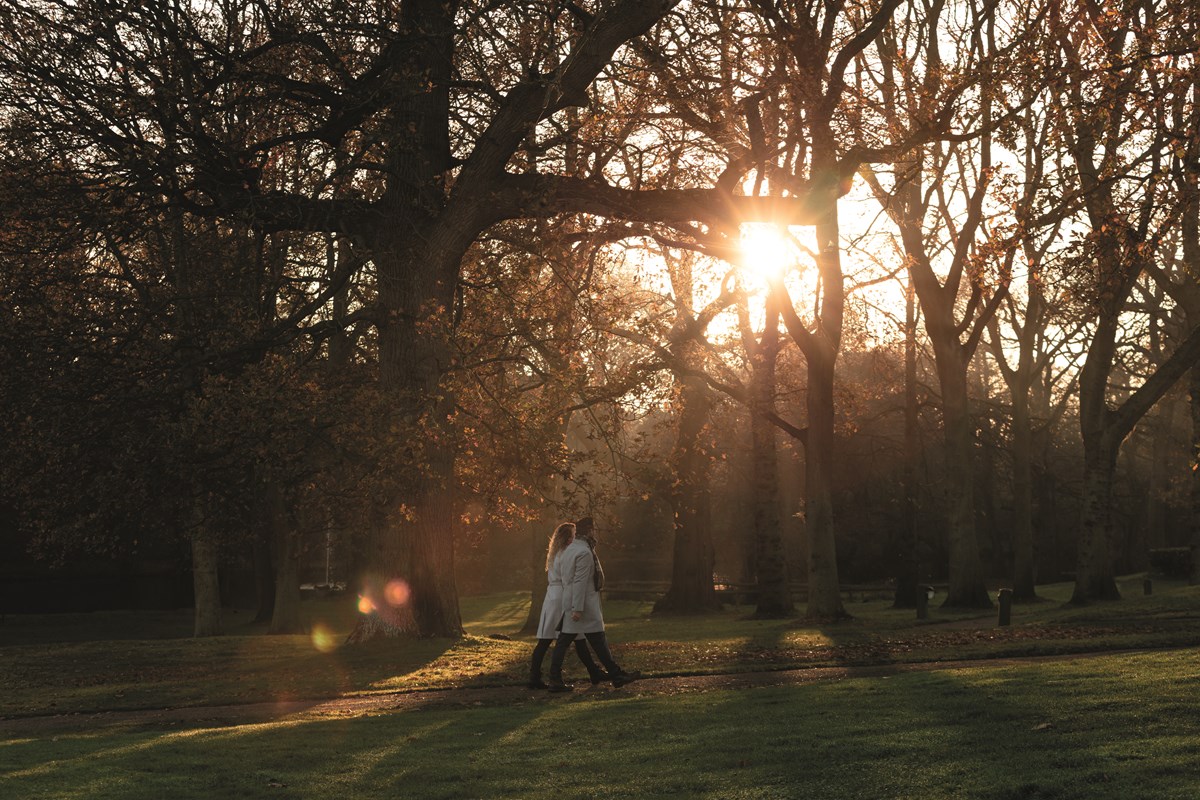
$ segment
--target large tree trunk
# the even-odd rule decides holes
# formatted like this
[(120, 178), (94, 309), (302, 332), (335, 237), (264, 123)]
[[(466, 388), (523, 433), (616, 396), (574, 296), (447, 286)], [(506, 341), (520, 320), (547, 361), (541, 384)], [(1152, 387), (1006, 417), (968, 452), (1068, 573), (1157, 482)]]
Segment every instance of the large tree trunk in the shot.
[(1085, 459), (1082, 498), (1082, 528), (1078, 544), (1076, 586), (1070, 602), (1081, 604), (1096, 600), (1113, 600), (1121, 598), (1116, 585), (1110, 546), (1111, 532), (1111, 493), (1119, 444), (1106, 435), (1089, 435), (1085, 433), (1084, 442)]
[(395, 422), (410, 437), (404, 476), (396, 496), (382, 499), (381, 517), (389, 523), (374, 526), (370, 572), (363, 584), (376, 611), (363, 617), (350, 641), (409, 633), (421, 636), (461, 637), (462, 629), (454, 572), (454, 535), (456, 528), (453, 428), (450, 419), (455, 404), (442, 379), (451, 362), (446, 315), (454, 290), (442, 276), (453, 274), (465, 244), (441, 241), (437, 237), (426, 239), (418, 252), (407, 248), (411, 242), (381, 241), (372, 249), (379, 272), (379, 301), (387, 313), (379, 328), (380, 385), (395, 401)]
[[(191, 538), (192, 566), (194, 593), (194, 636), (199, 637), (216, 636), (222, 634), (221, 600), (218, 573), (219, 550), (215, 538), (202, 520), (193, 526)], [(202, 513), (198, 519), (204, 519)]]
[(418, 514), (410, 539), (411, 553), (411, 593), (413, 612), (419, 633), (424, 636), (460, 637), (463, 633), (455, 576), (454, 555), (454, 533), (458, 526), (458, 511), (453, 480), (453, 453), (443, 451), (430, 462), (436, 470), (435, 474), (426, 478), (416, 495)]
[(380, 387), (395, 399), (396, 424), (402, 427), (410, 441), (404, 464), (405, 473), (394, 496), (382, 498), (371, 533), (369, 574), (363, 577), (367, 612), (349, 638), (352, 642), (403, 635), (458, 637), (462, 634), (453, 564), (453, 542), (456, 525), (452, 499), (454, 485), (452, 433), (448, 417), (452, 402), (441, 386), (443, 372), (449, 365), (449, 349), (445, 337), (445, 287), (436, 282), (436, 270), (428, 262), (420, 264), (414, 253), (406, 257), (385, 251), (375, 256), (380, 270), (380, 302), (392, 311), (379, 327)]
[(962, 357), (962, 349), (956, 339), (946, 339), (934, 342), (943, 406), (945, 457), (944, 487), (946, 495), (949, 556), (949, 588), (944, 607), (987, 608), (992, 606), (985, 583), (976, 527), (972, 462), (971, 457), (974, 439), (969, 412), (966, 367)]
[(1099, 261), (1108, 291), (1101, 297), (1096, 326), (1080, 376), (1080, 426), (1084, 449), (1084, 481), (1082, 493), (1082, 516), (1077, 547), (1076, 582), (1071, 602), (1081, 604), (1097, 600), (1119, 599), (1111, 553), (1111, 492), (1117, 457), (1123, 436), (1116, 436), (1112, 412), (1108, 405), (1109, 381), (1115, 359), (1119, 312), (1134, 280), (1118, 264), (1119, 252), (1117, 241), (1107, 241)]
[(409, 586), (403, 576), (408, 575), (410, 555), (402, 527), (387, 510), (383, 503), (372, 509), (369, 529), (364, 537), (365, 549), (361, 563), (363, 567), (357, 574), (359, 582), (359, 609), (361, 613), (358, 623), (347, 639), (347, 643), (359, 643), (381, 638), (392, 638), (417, 632), (417, 628), (410, 603), (394, 604), (387, 600), (390, 586), (394, 596), (397, 588), (405, 589)]
[[(709, 416), (710, 400), (707, 387), (702, 378), (689, 375), (679, 378), (678, 429), (672, 460), (675, 476), (670, 498), (674, 516), (674, 545), (671, 584), (666, 594), (655, 603), (654, 612), (683, 613), (701, 613), (721, 607), (713, 585), (715, 551), (710, 524), (708, 479), (710, 459), (705, 449), (704, 438)], [(688, 352), (697, 346), (690, 342), (683, 345)]]
[[(425, 441), (420, 449), (423, 460), (415, 464), (416, 471), (399, 502), (402, 507), (391, 508), (391, 525), (376, 532), (390, 539), (398, 539), (399, 548), (381, 545), (378, 549), (402, 550), (407, 574), (399, 572), (400, 564), (384, 562), (377, 565), (384, 592), (382, 600), (396, 610), (387, 624), (399, 624), (403, 630), (420, 636), (459, 637), (462, 633), (454, 566), (454, 534), (458, 524), (454, 491), (453, 455), (445, 398), (425, 418), (421, 434)], [(406, 587), (398, 593), (395, 589), (398, 580)], [(405, 598), (407, 602), (397, 603), (397, 597)]]
[(390, 136), (385, 164), (393, 179), (379, 205), (381, 218), (369, 228), (369, 246), (378, 274), (380, 386), (394, 400), (394, 424), (411, 436), (404, 479), (397, 495), (381, 499), (387, 524), (375, 526), (371, 570), (365, 585), (373, 612), (364, 616), (351, 636), (352, 641), (409, 633), (421, 636), (459, 637), (462, 631), (454, 573), (455, 495), (453, 426), (449, 420), (455, 406), (442, 380), (451, 363), (449, 312), (462, 256), (481, 228), (468, 209), (449, 212), (443, 176), (451, 165), (448, 119), (454, 56), (454, 8), (433, 0), (417, 0), (404, 6), (401, 27), (409, 43), (394, 52), (407, 87), (396, 87), (398, 97), (386, 126)]

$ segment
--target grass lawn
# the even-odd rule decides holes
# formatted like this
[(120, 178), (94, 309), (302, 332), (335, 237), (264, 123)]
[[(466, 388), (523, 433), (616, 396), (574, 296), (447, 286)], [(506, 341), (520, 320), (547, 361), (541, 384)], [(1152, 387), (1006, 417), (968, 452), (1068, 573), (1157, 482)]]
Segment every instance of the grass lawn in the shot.
[[(284, 716), (266, 723), (222, 727), (178, 722), (44, 732), (31, 724), (0, 740), (0, 798), (370, 798), (934, 798), (1200, 798), (1200, 648), (1107, 654), (1072, 660), (894, 674), (782, 686), (681, 691), (666, 681), (581, 691), (565, 697), (509, 691), (500, 702), (458, 707), (444, 702), (410, 710), (339, 716)], [(190, 613), (126, 613), (9, 617), (0, 624), (0, 718), (80, 712), (368, 695), (425, 688), (513, 686), (523, 683), (532, 639), (517, 636), (529, 600), (517, 593), (462, 600), (468, 636), (462, 640), (391, 641), (353, 648), (339, 645), (354, 622), (353, 599), (306, 602), (311, 635), (269, 637), (244, 614), (230, 614), (227, 636), (192, 640)], [(878, 599), (849, 603), (854, 619), (834, 624), (750, 620), (747, 606), (699, 617), (651, 617), (648, 603), (606, 602), (610, 638), (621, 663), (659, 677), (831, 665), (876, 664), (1200, 645), (1200, 588), (1159, 581), (1148, 598), (1135, 575), (1122, 586), (1126, 600), (1079, 608), (1064, 605), (1070, 586), (1040, 587), (1044, 602), (1015, 607), (1012, 627), (996, 628), (994, 614), (934, 610), (925, 622)]]
[(1188, 650), (1098, 656), (1084, 659), (906, 674), (781, 687), (638, 695), (638, 683), (620, 690), (600, 689), (558, 698), (540, 695), (512, 705), (396, 712), (363, 717), (277, 722), (214, 729), (102, 730), (0, 742), (0, 797), (69, 800), (188, 798), (686, 798), (978, 798), (982, 800), (1200, 797), (1200, 715), (1196, 714), (1200, 653)]
[[(332, 697), (458, 686), (520, 685), (525, 682), (532, 639), (515, 635), (527, 613), (528, 596), (517, 593), (462, 599), (463, 618), (469, 635), (462, 640), (400, 640), (347, 649), (339, 645), (355, 621), (354, 598), (306, 602), (312, 635), (264, 636), (264, 626), (249, 624), (247, 612), (228, 614), (229, 635), (207, 639), (191, 639), (191, 612), (101, 612), (75, 615), (9, 616), (0, 626), (0, 717)], [(1200, 588), (1159, 582), (1152, 597), (1142, 596), (1140, 576), (1123, 586), (1126, 600), (1081, 608), (1063, 606), (1071, 588), (1067, 584), (1041, 587), (1045, 602), (1015, 607), (1012, 627), (996, 628), (994, 613), (947, 613), (934, 608), (926, 621), (917, 621), (913, 612), (890, 609), (884, 599), (847, 604), (855, 619), (834, 624), (812, 624), (798, 619), (767, 621), (747, 619), (753, 609), (743, 606), (700, 617), (651, 617), (649, 603), (609, 602), (605, 606), (610, 639), (621, 666), (655, 675), (679, 675), (817, 666), (942, 660), (1200, 644)], [(582, 671), (572, 655), (566, 664), (578, 675)]]

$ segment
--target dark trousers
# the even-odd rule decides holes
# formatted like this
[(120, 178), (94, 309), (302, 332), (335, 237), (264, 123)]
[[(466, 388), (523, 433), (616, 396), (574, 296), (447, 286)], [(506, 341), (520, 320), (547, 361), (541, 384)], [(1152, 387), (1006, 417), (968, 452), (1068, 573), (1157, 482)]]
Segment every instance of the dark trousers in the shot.
[[(569, 635), (574, 642), (575, 649), (580, 661), (587, 670), (590, 677), (594, 678), (603, 677), (603, 674), (593, 658), (586, 641), (575, 639), (575, 635)], [(542, 665), (546, 653), (555, 639), (538, 639), (533, 652), (531, 664), (531, 680), (535, 679), (540, 680)], [(552, 658), (552, 665), (555, 657), (559, 660), (559, 675), (561, 675), (562, 662), (565, 660), (566, 646), (560, 642), (555, 649), (555, 654)], [(557, 658), (560, 650), (563, 658)]]
[[(614, 660), (608, 647), (605, 632), (586, 633), (585, 637), (608, 672), (609, 677), (621, 674), (621, 670)], [(561, 682), (562, 678), (562, 668), (567, 647), (578, 634), (572, 633), (560, 633), (557, 642), (551, 661), (550, 674), (550, 681)]]

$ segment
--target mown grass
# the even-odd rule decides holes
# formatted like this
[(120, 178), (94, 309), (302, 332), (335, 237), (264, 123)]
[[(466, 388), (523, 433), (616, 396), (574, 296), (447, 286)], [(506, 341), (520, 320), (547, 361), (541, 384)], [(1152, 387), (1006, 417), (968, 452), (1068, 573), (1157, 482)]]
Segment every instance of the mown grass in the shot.
[(637, 686), (534, 699), (516, 705), (398, 712), (355, 718), (292, 720), (215, 729), (175, 730), (109, 730), (0, 742), (0, 797), (66, 800), (238, 797), (243, 798), (650, 798), (969, 798), (983, 800), (1145, 798), (1190, 800), (1200, 795), (1200, 718), (1195, 713), (1195, 694), (1200, 685), (1200, 657), (1194, 650), (1110, 655), (1067, 661), (918, 673), (790, 686), (677, 694), (637, 694)]
[[(354, 598), (305, 603), (312, 635), (267, 636), (243, 614), (230, 616), (229, 635), (210, 639), (191, 639), (189, 613), (108, 613), (9, 618), (0, 625), (0, 717), (329, 697), (457, 686), (519, 685), (525, 681), (532, 638), (515, 636), (529, 608), (526, 594), (515, 593), (462, 600), (463, 617), (469, 635), (462, 640), (385, 641), (358, 647), (339, 646), (355, 621)], [(1041, 587), (1044, 602), (1015, 607), (1012, 627), (996, 628), (994, 613), (949, 613), (933, 607), (929, 620), (917, 621), (912, 611), (894, 610), (883, 598), (847, 604), (855, 618), (834, 624), (814, 624), (799, 620), (750, 620), (751, 607), (738, 607), (696, 618), (651, 616), (649, 603), (607, 602), (605, 607), (610, 639), (621, 665), (653, 675), (683, 675), (813, 666), (892, 663), (1200, 644), (1200, 588), (1159, 582), (1152, 597), (1142, 597), (1140, 575), (1126, 581), (1124, 601), (1079, 608), (1064, 605), (1071, 587), (1064, 585)], [(580, 671), (572, 656), (567, 669)]]

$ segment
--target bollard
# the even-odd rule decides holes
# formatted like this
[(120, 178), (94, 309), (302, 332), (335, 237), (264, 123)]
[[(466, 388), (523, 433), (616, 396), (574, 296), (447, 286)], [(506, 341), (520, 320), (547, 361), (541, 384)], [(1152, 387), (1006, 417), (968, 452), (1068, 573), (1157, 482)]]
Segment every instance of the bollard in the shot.
[(916, 595), (916, 612), (918, 621), (928, 618), (928, 604), (929, 596), (923, 586), (919, 586)]
[(1152, 580), (1149, 578), (1145, 578), (1143, 582), (1144, 595), (1148, 596), (1152, 594)]
[(1011, 622), (1012, 596), (1012, 589), (1004, 588), (999, 591), (998, 599), (999, 601), (999, 607), (998, 626), (1009, 626)]

